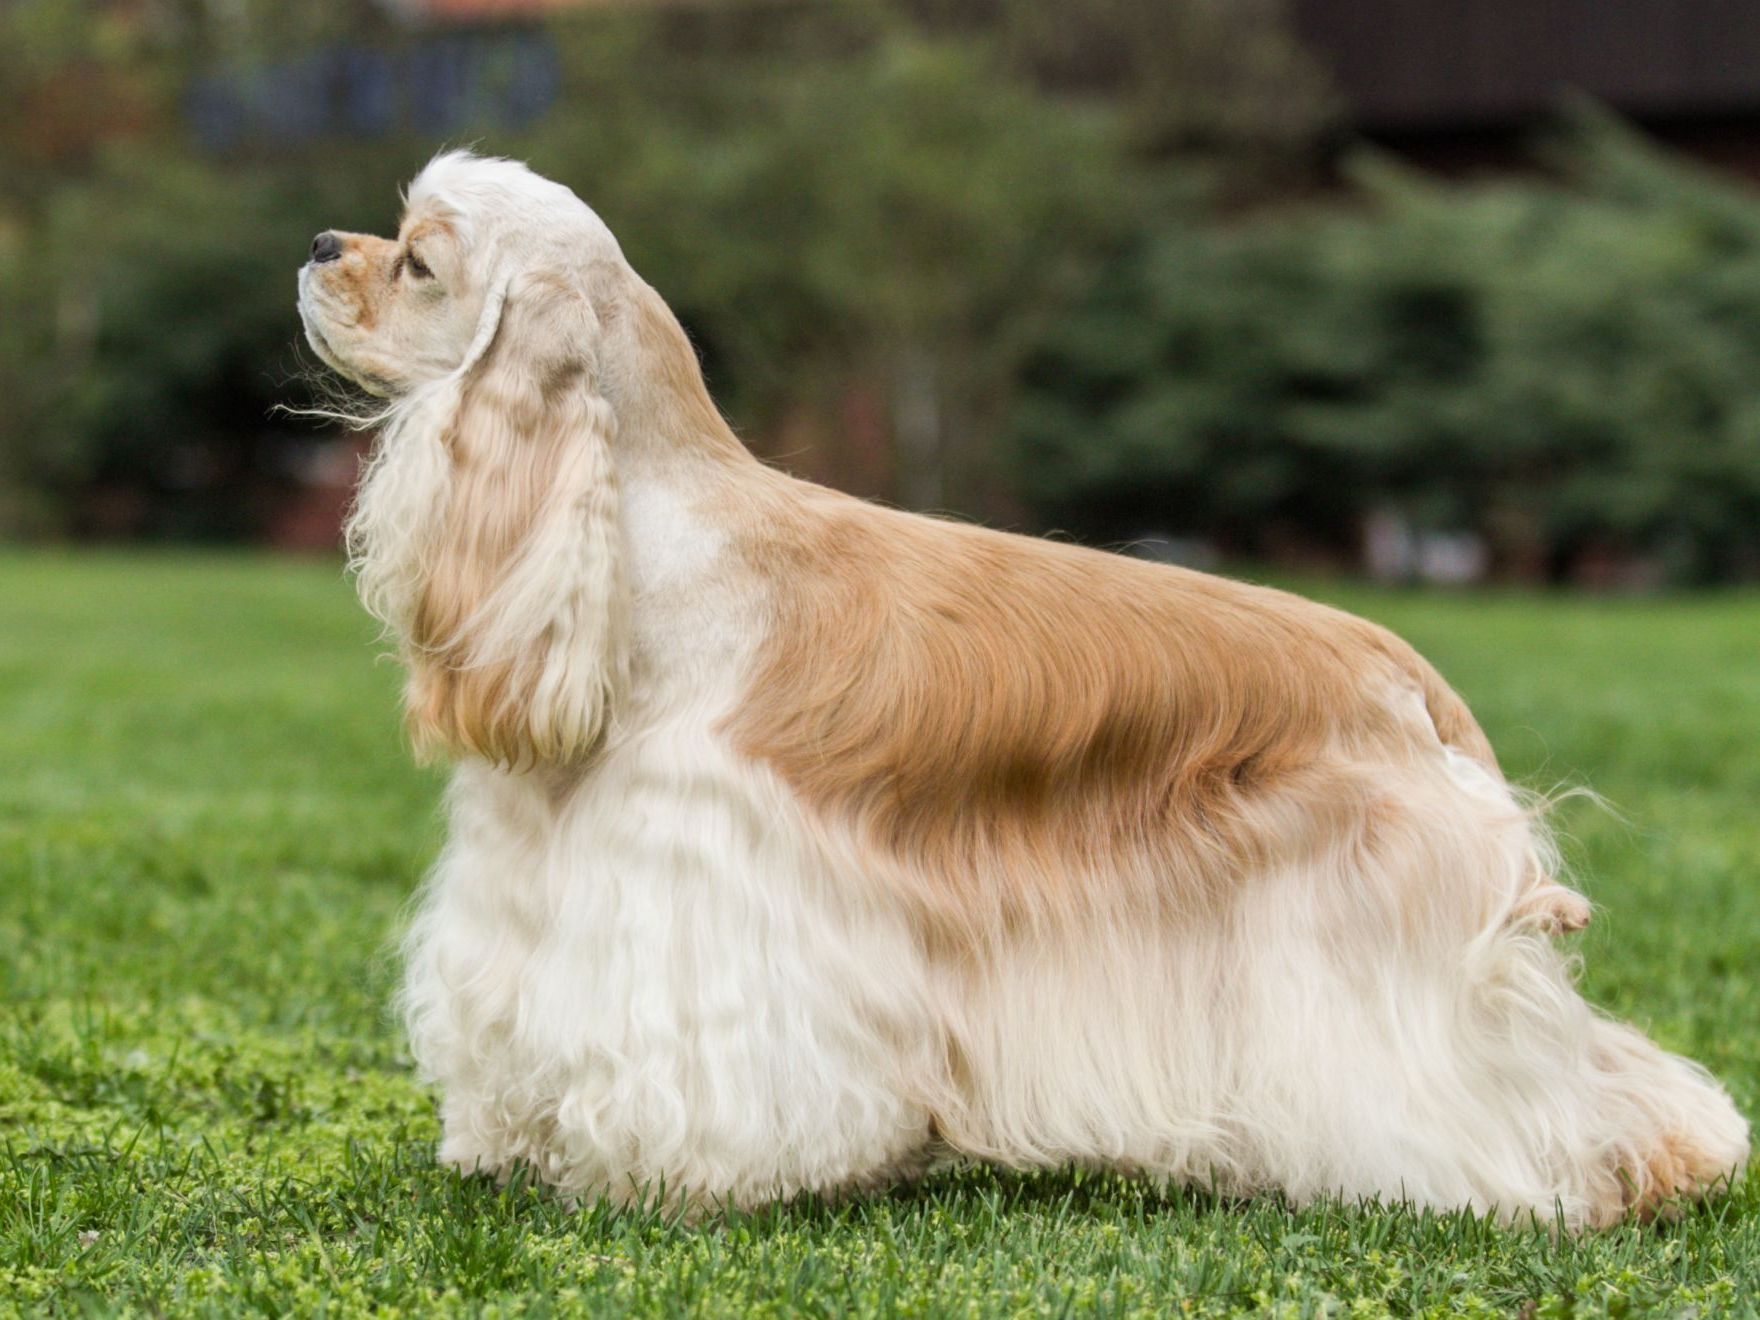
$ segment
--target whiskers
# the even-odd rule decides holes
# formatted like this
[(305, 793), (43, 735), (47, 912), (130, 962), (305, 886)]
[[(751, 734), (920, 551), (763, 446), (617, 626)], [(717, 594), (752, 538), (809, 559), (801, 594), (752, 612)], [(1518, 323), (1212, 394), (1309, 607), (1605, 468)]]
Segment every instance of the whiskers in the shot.
[(357, 433), (381, 427), (397, 414), (398, 400), (375, 397), (321, 361), (311, 361), (303, 345), (295, 344), (297, 364), (287, 377), (288, 382), (301, 385), (313, 401), (310, 405), (276, 404), (271, 411), (275, 415), (335, 423)]

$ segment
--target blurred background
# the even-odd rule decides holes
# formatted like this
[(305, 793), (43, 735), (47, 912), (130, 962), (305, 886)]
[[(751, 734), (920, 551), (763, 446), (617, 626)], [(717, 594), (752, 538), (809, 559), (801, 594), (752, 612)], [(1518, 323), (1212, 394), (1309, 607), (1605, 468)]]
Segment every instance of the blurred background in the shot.
[(331, 554), (365, 440), (274, 411), (311, 402), (316, 362), (299, 341), (293, 275), (317, 229), (393, 230), (398, 186), (447, 143), (525, 158), (594, 205), (690, 329), (717, 397), (754, 450), (804, 476), (892, 502), (1202, 565), (1233, 560), (1399, 581), (1556, 583), (1629, 590), (1760, 578), (1760, 5), (1740, 0), (302, 0), (0, 0), (0, 538), (25, 541), (238, 543)]

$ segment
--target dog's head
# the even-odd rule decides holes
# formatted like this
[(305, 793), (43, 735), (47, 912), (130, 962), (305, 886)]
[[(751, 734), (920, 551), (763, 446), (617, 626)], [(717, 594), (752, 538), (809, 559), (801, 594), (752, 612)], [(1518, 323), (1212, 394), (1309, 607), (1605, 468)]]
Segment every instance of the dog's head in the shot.
[[(522, 331), (566, 342), (575, 353), (590, 354), (594, 347), (593, 303), (628, 271), (615, 239), (599, 218), (566, 187), (540, 177), (516, 162), (451, 152), (432, 160), (411, 185), (399, 231), (394, 239), (326, 229), (313, 240), (309, 260), (299, 273), (299, 309), (309, 343), (326, 364), (372, 393), (394, 399), (472, 365), (490, 351), (543, 353), (542, 340), (523, 347), (511, 342)], [(549, 318), (520, 315), (533, 294), (556, 314)]]
[[(657, 374), (631, 358), (628, 308), (663, 306), (630, 270), (609, 230), (572, 192), (514, 162), (449, 152), (430, 163), (412, 184), (396, 239), (325, 230), (299, 274), (299, 310), (312, 346), (329, 366), (387, 401), (365, 421), (381, 424), (379, 440), (347, 532), (363, 600), (399, 637), (411, 674), (407, 697), (410, 726), (421, 746), (512, 764), (576, 760), (596, 746), (624, 672), (615, 411), (603, 392), (609, 360), (623, 362), (624, 398), (640, 400)], [(608, 350), (604, 327), (609, 318), (621, 331)]]

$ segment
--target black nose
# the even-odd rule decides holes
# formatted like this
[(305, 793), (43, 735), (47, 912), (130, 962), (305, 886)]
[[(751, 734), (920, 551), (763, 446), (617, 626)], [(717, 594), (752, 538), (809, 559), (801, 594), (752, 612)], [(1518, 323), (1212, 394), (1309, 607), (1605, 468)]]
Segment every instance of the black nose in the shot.
[(336, 260), (342, 255), (341, 243), (332, 231), (323, 231), (314, 238), (310, 253), (312, 262), (320, 264)]

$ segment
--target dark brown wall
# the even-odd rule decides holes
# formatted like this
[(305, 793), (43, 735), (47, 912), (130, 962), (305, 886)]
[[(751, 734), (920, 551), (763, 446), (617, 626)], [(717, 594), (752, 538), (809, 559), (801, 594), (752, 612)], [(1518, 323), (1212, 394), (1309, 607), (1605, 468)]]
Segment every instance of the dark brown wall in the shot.
[(1637, 120), (1700, 119), (1760, 115), (1760, 0), (1293, 0), (1293, 10), (1301, 34), (1331, 64), (1356, 126), (1369, 133), (1496, 128), (1546, 112), (1568, 88), (1586, 92)]

